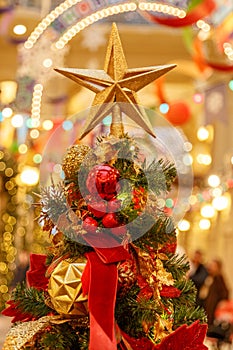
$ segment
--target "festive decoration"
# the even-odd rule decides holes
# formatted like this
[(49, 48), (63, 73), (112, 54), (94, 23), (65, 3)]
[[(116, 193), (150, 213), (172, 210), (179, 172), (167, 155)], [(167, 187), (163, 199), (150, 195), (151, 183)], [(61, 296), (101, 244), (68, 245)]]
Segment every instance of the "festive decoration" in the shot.
[(87, 189), (88, 189), (93, 200), (94, 198), (98, 199), (99, 196), (104, 199), (109, 200), (113, 198), (116, 195), (117, 191), (117, 183), (119, 179), (120, 174), (119, 173), (115, 168), (111, 167), (108, 165), (98, 165), (92, 169), (88, 175), (86, 182)]
[[(157, 16), (151, 14), (147, 14), (147, 19), (148, 17), (151, 21), (156, 22), (160, 24), (169, 26), (174, 27), (183, 27), (188, 26), (193, 24), (200, 19), (205, 17), (215, 10), (216, 6), (215, 2), (212, 0), (201, 0), (203, 1), (199, 1), (197, 6), (191, 8), (186, 14), (183, 18), (169, 17), (165, 18)], [(195, 4), (195, 0), (193, 1)], [(192, 4), (189, 5), (192, 6)]]
[(49, 280), (48, 292), (50, 296), (52, 305), (55, 310), (59, 313), (67, 315), (80, 315), (82, 316), (87, 314), (87, 309), (85, 305), (87, 298), (82, 295), (81, 277), (86, 264), (83, 262), (70, 262), (67, 260), (62, 260), (56, 267), (52, 273)]
[[(106, 56), (104, 70), (95, 70), (63, 69), (55, 69), (60, 73), (66, 76), (81, 85), (97, 93), (93, 103), (96, 109), (90, 113), (83, 130), (80, 139), (84, 137), (88, 133), (110, 112), (113, 106), (108, 103), (122, 102), (120, 109), (125, 113), (146, 131), (154, 137), (154, 132), (146, 115), (140, 107), (135, 93), (176, 66), (172, 65), (134, 69), (128, 69), (118, 33), (115, 25), (113, 25)], [(121, 120), (116, 120), (115, 124), (120, 124), (115, 127), (118, 129), (116, 136), (122, 136), (121, 124)], [(112, 123), (112, 128), (114, 128), (114, 123)]]
[(77, 175), (79, 168), (90, 149), (88, 146), (84, 145), (74, 145), (69, 148), (63, 161), (63, 163), (62, 167), (65, 174), (66, 178), (72, 179), (73, 178)]
[(52, 318), (48, 316), (44, 316), (39, 319), (40, 320), (25, 322), (20, 324), (10, 330), (8, 334), (5, 342), (3, 348), (3, 350), (11, 350), (15, 349), (17, 350), (24, 349), (24, 346), (30, 346), (30, 343), (35, 335), (43, 329), (47, 329), (46, 328), (49, 324), (50, 318)]
[(169, 103), (169, 109), (166, 115), (166, 117), (171, 124), (176, 125), (182, 125), (188, 121), (190, 119), (191, 115), (190, 110), (188, 106), (185, 102), (171, 102), (173, 103)]
[[(203, 340), (206, 327), (194, 321), (206, 322), (204, 311), (195, 305), (195, 286), (185, 278), (189, 267), (185, 256), (179, 257), (174, 253), (176, 242), (176, 231), (172, 217), (168, 216), (158, 205), (158, 198), (169, 191), (176, 177), (176, 168), (164, 159), (154, 159), (149, 161), (134, 139), (124, 132), (122, 112), (127, 114), (151, 135), (153, 130), (141, 109), (134, 104), (136, 101), (133, 89), (138, 90), (149, 82), (171, 68), (171, 66), (155, 69), (147, 68), (135, 70), (127, 69), (116, 26), (114, 24), (107, 53), (105, 70), (92, 73), (67, 70), (65, 74), (95, 91), (98, 96), (94, 102), (101, 102), (89, 117), (82, 136), (90, 131), (106, 114), (111, 112), (113, 116), (109, 135), (97, 137), (97, 146), (90, 149), (79, 145), (69, 148), (62, 165), (65, 175), (64, 181), (42, 189), (39, 204), (41, 208), (40, 221), (44, 230), (49, 232), (51, 239), (51, 246), (48, 253), (45, 266), (43, 258), (30, 261), (35, 263), (28, 273), (28, 280), (34, 287), (22, 285), (17, 286), (11, 303), (17, 312), (29, 316), (34, 315), (35, 321), (24, 322), (12, 330), (6, 341), (7, 346), (12, 337), (18, 337), (18, 327), (23, 333), (23, 339), (18, 349), (52, 349), (56, 343), (61, 350), (82, 349), (98, 350), (139, 349), (164, 349), (174, 341), (180, 343), (184, 349), (188, 341), (192, 343), (193, 348), (204, 349)], [(44, 272), (41, 286), (36, 283), (34, 272), (39, 276)], [(31, 322), (36, 322), (35, 332), (31, 332)], [(129, 108), (121, 108), (121, 101), (128, 104)], [(43, 325), (36, 327), (43, 319), (47, 321)]]

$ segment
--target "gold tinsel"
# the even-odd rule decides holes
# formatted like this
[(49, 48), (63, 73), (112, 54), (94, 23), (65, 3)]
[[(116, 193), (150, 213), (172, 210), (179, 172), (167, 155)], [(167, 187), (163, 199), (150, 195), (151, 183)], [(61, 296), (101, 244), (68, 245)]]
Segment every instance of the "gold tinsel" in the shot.
[(34, 336), (44, 328), (48, 326), (52, 317), (53, 316), (44, 316), (37, 320), (33, 321), (23, 322), (11, 328), (7, 335), (5, 342), (3, 346), (2, 350), (19, 350), (24, 348), (28, 343), (32, 341)]
[(85, 267), (86, 262), (78, 260), (74, 261), (69, 261), (71, 260), (67, 259), (60, 262), (56, 267), (52, 273), (49, 281), (48, 292), (50, 296), (52, 305), (55, 310), (59, 313), (65, 315), (87, 316), (87, 296), (83, 296), (82, 292), (82, 288), (81, 277)]
[(63, 170), (67, 179), (71, 179), (75, 177), (75, 175), (77, 175), (79, 169), (85, 157), (90, 150), (90, 147), (86, 145), (78, 144), (80, 145), (74, 145), (68, 148), (68, 150), (63, 160), (62, 167)]

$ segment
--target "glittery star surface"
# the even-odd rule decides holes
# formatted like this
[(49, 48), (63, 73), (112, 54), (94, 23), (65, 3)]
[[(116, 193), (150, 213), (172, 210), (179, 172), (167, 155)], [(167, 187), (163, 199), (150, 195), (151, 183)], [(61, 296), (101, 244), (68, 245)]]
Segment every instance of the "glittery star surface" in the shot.
[[(177, 65), (172, 64), (167, 65), (128, 69), (122, 46), (116, 25), (113, 23), (105, 60), (104, 70), (72, 69), (73, 68), (61, 69), (54, 69), (58, 72), (96, 93), (92, 106), (95, 107), (90, 112), (80, 136), (80, 139), (89, 133), (103, 118), (112, 113), (112, 123), (121, 122), (121, 113), (124, 113), (150, 134), (155, 137), (154, 132), (149, 120), (144, 110), (139, 104), (136, 92), (172, 69)], [(117, 103), (119, 107), (118, 110), (118, 116), (112, 111)]]

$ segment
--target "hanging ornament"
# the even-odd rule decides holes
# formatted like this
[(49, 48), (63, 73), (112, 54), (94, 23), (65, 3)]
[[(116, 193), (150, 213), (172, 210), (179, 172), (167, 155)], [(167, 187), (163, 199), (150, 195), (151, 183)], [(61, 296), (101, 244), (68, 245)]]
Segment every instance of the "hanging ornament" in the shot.
[(74, 145), (69, 148), (63, 160), (62, 168), (65, 174), (65, 177), (68, 179), (74, 178), (78, 172), (79, 168), (88, 152), (90, 151), (90, 147), (86, 145), (80, 145)]
[(82, 293), (82, 288), (81, 277), (84, 269), (86, 265), (86, 262), (78, 260), (72, 262), (68, 259), (60, 262), (56, 267), (52, 273), (49, 281), (48, 292), (50, 296), (52, 305), (53, 307), (58, 313), (66, 315), (74, 315), (82, 317), (88, 315), (87, 308), (87, 296), (84, 297)]
[(178, 125), (182, 125), (188, 121), (190, 119), (191, 115), (190, 109), (186, 103), (181, 101), (179, 102), (173, 102), (169, 104), (169, 109), (166, 115), (166, 117), (171, 124), (178, 126)]
[(119, 174), (118, 170), (108, 165), (97, 165), (89, 172), (86, 183), (87, 188), (92, 196), (98, 199), (100, 196), (102, 199), (109, 200), (111, 199), (116, 195), (117, 191), (117, 185), (119, 178), (120, 174)]

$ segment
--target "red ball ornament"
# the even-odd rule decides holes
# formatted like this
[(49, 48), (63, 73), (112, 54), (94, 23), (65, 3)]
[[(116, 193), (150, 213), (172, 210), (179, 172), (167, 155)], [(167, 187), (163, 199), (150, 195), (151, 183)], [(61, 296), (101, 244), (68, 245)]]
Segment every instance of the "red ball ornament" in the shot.
[(93, 168), (89, 173), (87, 178), (86, 183), (87, 188), (92, 196), (98, 197), (99, 196), (103, 199), (108, 200), (112, 199), (116, 194), (118, 189), (118, 183), (120, 176), (120, 175), (117, 169), (106, 164), (102, 164), (104, 165), (97, 165), (93, 167)]
[(88, 211), (92, 213), (96, 218), (100, 218), (104, 216), (106, 212), (106, 205), (103, 200), (102, 202), (92, 202), (86, 207), (88, 207)]
[(181, 125), (185, 123), (190, 119), (191, 115), (190, 109), (188, 105), (184, 102), (173, 102), (169, 104), (169, 109), (166, 115), (166, 117), (171, 124), (176, 125)]
[(119, 222), (118, 221), (115, 213), (109, 213), (105, 214), (102, 220), (102, 223), (104, 227), (108, 228), (112, 228), (117, 227), (119, 226)]
[(89, 216), (88, 216), (84, 219), (83, 224), (83, 229), (87, 231), (87, 232), (94, 233), (96, 232), (96, 228), (98, 225), (97, 221), (93, 218)]

